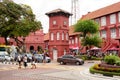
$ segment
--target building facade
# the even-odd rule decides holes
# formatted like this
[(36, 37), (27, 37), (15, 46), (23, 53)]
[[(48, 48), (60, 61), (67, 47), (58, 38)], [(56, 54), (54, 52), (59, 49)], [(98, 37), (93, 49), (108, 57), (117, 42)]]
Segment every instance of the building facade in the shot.
[[(43, 30), (41, 29), (35, 32), (31, 33), (28, 36), (23, 39), (25, 40), (25, 47), (27, 52), (30, 52), (30, 51), (35, 51), (35, 50), (38, 51), (45, 48), (45, 44), (44, 44), (44, 33), (43, 33)], [(12, 43), (13, 45), (17, 45), (14, 39), (12, 39), (11, 38), (9, 39), (9, 43)], [(5, 41), (4, 38), (2, 38), (2, 37), (0, 38), (0, 44), (2, 44), (2, 45), (5, 44)], [(19, 38), (20, 40), (22, 40), (22, 38)], [(11, 45), (11, 44), (10, 45)]]
[(92, 12), (87, 13), (89, 14), (83, 15), (81, 19), (83, 20), (88, 19), (94, 20), (100, 25), (99, 30), (100, 36), (101, 36), (103, 40), (102, 47), (102, 52), (106, 52), (109, 48), (113, 47), (118, 48), (120, 48), (119, 45), (120, 47), (118, 40), (115, 40), (120, 37), (120, 7), (119, 9), (120, 5), (120, 2), (113, 4), (109, 6), (107, 6), (105, 7)]
[(69, 16), (73, 15), (71, 14), (70, 13), (65, 11), (61, 9), (58, 9), (51, 11), (45, 14), (49, 17), (49, 35), (48, 33), (49, 37), (49, 42), (47, 43), (48, 42), (44, 43), (49, 46), (48, 47), (49, 53), (52, 59), (57, 59), (57, 57), (61, 56), (68, 53), (69, 49)]
[[(43, 30), (39, 30), (34, 33), (30, 33), (30, 35), (25, 38), (26, 49), (27, 51), (34, 50), (38, 50), (40, 48), (44, 49), (48, 49), (50, 55), (52, 59), (56, 59), (60, 56), (68, 53), (69, 51), (69, 49), (80, 49), (81, 47), (81, 42), (80, 33), (76, 32), (74, 32), (74, 26), (69, 26), (69, 16), (73, 15), (71, 14), (70, 13), (60, 9), (57, 9), (47, 13), (46, 14), (49, 18), (49, 33), (45, 34), (44, 35)], [(99, 33), (102, 38), (103, 42), (102, 43), (102, 52), (106, 52), (109, 48), (115, 47), (116, 48), (120, 48), (120, 42), (119, 44), (120, 36), (120, 2), (113, 4), (97, 10), (96, 11), (90, 12), (87, 14), (82, 16), (81, 20), (92, 19), (90, 20), (95, 20), (100, 25), (99, 28)], [(5, 43), (3, 38), (0, 38), (0, 43), (3, 44)], [(11, 43), (12, 41), (15, 45), (15, 41), (14, 40), (10, 40)], [(83, 51), (85, 51), (84, 49)]]

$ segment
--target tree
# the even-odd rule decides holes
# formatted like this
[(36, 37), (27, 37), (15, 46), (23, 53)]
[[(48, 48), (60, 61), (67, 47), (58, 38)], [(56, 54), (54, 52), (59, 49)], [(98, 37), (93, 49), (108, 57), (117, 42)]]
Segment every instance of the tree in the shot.
[(9, 37), (15, 39), (16, 42), (19, 43), (23, 43), (23, 41), (19, 40), (18, 37), (26, 37), (30, 32), (34, 32), (39, 29), (43, 27), (41, 27), (41, 22), (36, 20), (35, 19), (35, 15), (34, 15), (30, 6), (21, 4), (17, 4), (10, 0), (11, 1), (7, 0), (2, 0), (4, 1), (0, 2), (0, 31), (1, 29), (0, 34), (0, 36), (5, 38), (6, 43), (7, 45), (7, 37)]
[(99, 26), (95, 21), (91, 20), (80, 20), (74, 25), (75, 27), (75, 32), (81, 32), (80, 36), (83, 37), (82, 41), (82, 45), (85, 46), (91, 47), (92, 46), (100, 46), (101, 40), (102, 39), (98, 36)]

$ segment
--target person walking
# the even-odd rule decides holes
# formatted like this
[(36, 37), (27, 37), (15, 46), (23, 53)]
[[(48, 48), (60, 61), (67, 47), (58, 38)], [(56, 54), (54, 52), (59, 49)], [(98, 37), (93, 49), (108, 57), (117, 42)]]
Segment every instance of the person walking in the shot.
[(25, 69), (27, 66), (27, 55), (25, 55), (23, 59)]
[(30, 69), (36, 69), (36, 66), (34, 54), (32, 56), (32, 64), (31, 62), (32, 68)]
[(43, 63), (46, 63), (46, 52), (44, 52), (43, 55)]
[(20, 55), (18, 55), (17, 59), (19, 67), (18, 68), (18, 69), (22, 69), (21, 68), (22, 63), (21, 65), (22, 60)]

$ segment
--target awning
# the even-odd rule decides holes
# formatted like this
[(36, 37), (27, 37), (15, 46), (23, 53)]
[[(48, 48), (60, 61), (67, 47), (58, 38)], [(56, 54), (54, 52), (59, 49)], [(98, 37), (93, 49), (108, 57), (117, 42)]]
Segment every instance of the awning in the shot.
[(71, 49), (79, 49), (79, 47), (71, 46), (68, 47)]

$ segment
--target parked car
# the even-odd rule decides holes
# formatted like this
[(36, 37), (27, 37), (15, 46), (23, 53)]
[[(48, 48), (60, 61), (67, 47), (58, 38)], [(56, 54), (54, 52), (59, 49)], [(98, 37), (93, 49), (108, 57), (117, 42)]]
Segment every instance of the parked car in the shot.
[(61, 64), (71, 63), (72, 64), (80, 65), (84, 64), (84, 60), (83, 60), (79, 58), (77, 58), (72, 55), (64, 55), (62, 56), (57, 58), (57, 62)]
[(0, 54), (0, 62), (10, 62), (12, 58), (11, 56), (4, 54)]
[(27, 61), (30, 62), (32, 61), (32, 54), (30, 53), (25, 54), (27, 55)]
[(0, 62), (4, 62), (5, 60), (5, 56), (0, 54)]
[[(36, 60), (36, 62), (41, 62), (42, 64), (43, 60), (43, 54), (34, 54), (34, 56)], [(48, 56), (46, 56), (46, 60), (45, 61), (46, 63), (50, 63), (51, 62), (51, 58)]]
[(46, 63), (50, 63), (51, 62), (51, 58), (47, 56), (46, 59)]
[(6, 62), (7, 61), (11, 61), (12, 57), (9, 55), (4, 55), (5, 57)]
[(35, 60), (35, 62), (42, 63), (43, 62), (43, 58), (41, 54), (34, 54)]

